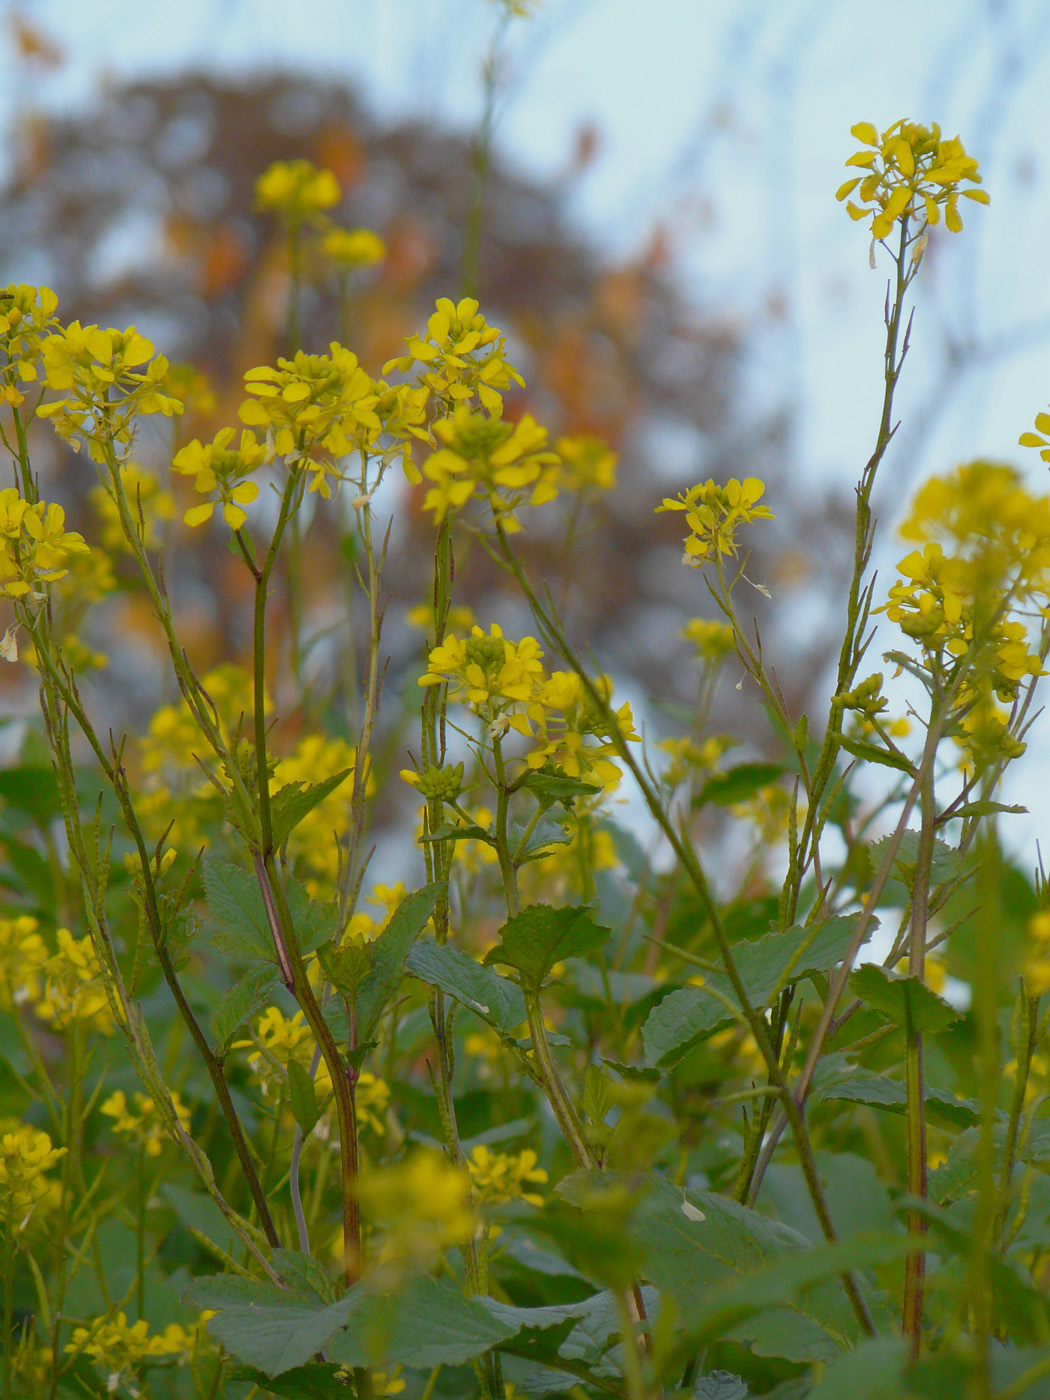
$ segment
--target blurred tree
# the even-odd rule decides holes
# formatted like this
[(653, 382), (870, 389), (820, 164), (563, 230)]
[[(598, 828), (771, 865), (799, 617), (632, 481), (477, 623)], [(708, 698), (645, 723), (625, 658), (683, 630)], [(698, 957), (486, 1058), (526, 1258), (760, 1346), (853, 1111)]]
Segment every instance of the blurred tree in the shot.
[[(138, 327), (174, 360), (190, 360), (209, 374), (216, 396), (179, 425), (181, 440), (236, 421), (243, 370), (286, 352), (289, 269), (273, 219), (254, 209), (254, 181), (271, 162), (305, 157), (336, 172), (344, 195), (332, 216), (345, 225), (374, 227), (387, 242), (388, 256), (378, 273), (362, 276), (348, 311), (321, 281), (304, 286), (300, 334), (307, 349), (343, 338), (373, 373), (423, 323), (438, 295), (459, 295), (477, 164), (471, 141), (414, 123), (381, 128), (346, 89), (291, 75), (264, 75), (241, 87), (191, 75), (167, 84), (136, 82), (104, 90), (91, 110), (57, 118), (28, 115), (17, 132), (14, 174), (0, 204), (0, 267), (4, 281), (44, 282), (58, 290), (63, 317)], [(618, 490), (597, 506), (596, 522), (578, 530), (558, 509), (535, 513), (525, 543), (530, 568), (567, 601), (573, 629), (613, 673), (632, 676), (645, 693), (689, 699), (694, 683), (679, 629), (689, 616), (711, 612), (700, 576), (682, 568), (676, 517), (651, 513), (660, 498), (708, 476), (762, 476), (780, 521), (771, 555), (751, 559), (748, 575), (771, 586), (773, 600), (756, 599), (765, 635), (798, 606), (800, 589), (833, 598), (851, 547), (843, 502), (800, 500), (785, 480), (782, 423), (751, 420), (735, 395), (748, 329), (704, 316), (679, 295), (660, 230), (635, 262), (611, 268), (566, 227), (559, 208), (566, 186), (583, 171), (595, 148), (593, 133), (583, 132), (559, 190), (546, 190), (514, 175), (493, 152), (487, 169), (477, 288), (486, 317), (505, 331), (529, 388), (506, 406), (511, 416), (530, 409), (553, 433), (595, 433), (620, 455)], [(202, 552), (185, 555), (185, 577), (171, 581), (177, 603), (194, 615), (198, 661), (209, 665), (244, 641), (243, 580), (216, 536)], [(400, 627), (402, 616), (428, 589), (430, 524), (416, 509), (395, 521), (388, 636), (397, 661), (418, 655), (418, 639)], [(318, 661), (339, 655), (338, 516), (315, 521), (307, 561), (311, 625), (331, 629)], [(802, 704), (827, 659), (820, 627), (801, 637), (796, 623), (778, 675), (791, 704)], [(480, 615), (521, 621), (486, 599), (500, 583), (482, 552), (458, 561), (457, 589)], [(79, 462), (77, 472), (63, 471), (61, 490), (75, 506), (90, 484)], [(171, 443), (141, 444), (139, 455), (163, 468)], [(734, 732), (741, 730), (740, 697), (728, 689)]]

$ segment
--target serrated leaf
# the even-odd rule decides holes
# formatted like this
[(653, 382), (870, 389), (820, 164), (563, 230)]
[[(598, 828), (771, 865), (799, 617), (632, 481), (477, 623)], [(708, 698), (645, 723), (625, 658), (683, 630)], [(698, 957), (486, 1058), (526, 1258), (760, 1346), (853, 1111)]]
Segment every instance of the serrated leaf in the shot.
[(497, 1319), (475, 1298), (467, 1298), (450, 1279), (415, 1278), (397, 1295), (385, 1296), (363, 1293), (347, 1326), (327, 1342), (327, 1353), (334, 1361), (350, 1366), (406, 1364), (418, 1368), (464, 1364), (519, 1332), (522, 1324)]
[[(911, 829), (903, 831), (892, 867), (890, 878), (903, 885), (910, 892), (913, 884), (918, 853), (919, 833)], [(955, 878), (959, 867), (959, 855), (956, 849), (939, 840), (935, 840), (930, 874), (933, 885)], [(885, 848), (893, 838), (888, 835), (871, 844), (869, 854), (874, 870), (881, 865)]]
[(335, 1288), (331, 1275), (317, 1259), (298, 1251), (276, 1248), (271, 1251), (271, 1261), (280, 1274), (284, 1282), (306, 1296), (325, 1304), (336, 1301)]
[(322, 801), (353, 773), (353, 768), (347, 768), (314, 785), (294, 782), (281, 787), (271, 797), (271, 820), (273, 844), (275, 849), (281, 847), (298, 824)]
[[(214, 859), (204, 861), (203, 873), (209, 917), (219, 932), (214, 942), (239, 956), (276, 963), (277, 956), (261, 892), (254, 874), (238, 866)], [(336, 905), (313, 900), (298, 881), (289, 878), (285, 883), (285, 893), (300, 952), (306, 954), (333, 936), (340, 921)]]
[(396, 993), (401, 981), (409, 951), (432, 914), (442, 887), (435, 882), (409, 895), (403, 900), (371, 947), (371, 967), (358, 992), (356, 1003), (359, 1041), (371, 1040), (384, 1010)]
[(987, 800), (980, 800), (965, 804), (952, 812), (953, 818), (976, 817), (999, 813), (1014, 814), (1026, 814), (1029, 808), (1016, 804), (1005, 804)]
[(930, 989), (920, 978), (889, 971), (875, 964), (864, 964), (856, 969), (850, 977), (850, 987), (855, 995), (889, 1020), (910, 1033), (936, 1034), (959, 1019), (962, 1013)]
[(705, 783), (696, 800), (696, 806), (702, 806), (711, 803), (727, 806), (748, 800), (763, 788), (773, 782), (788, 770), (783, 764), (763, 762), (747, 762), (732, 767), (724, 773), (714, 775)]
[[(735, 943), (733, 950), (735, 961), (753, 1007), (761, 1011), (781, 987), (811, 975), (828, 972), (846, 955), (854, 936), (857, 916), (836, 916), (810, 928), (795, 926), (783, 932), (774, 932), (756, 940)], [(732, 984), (724, 973), (709, 974), (703, 987), (690, 987), (671, 992), (652, 1010), (643, 1028), (643, 1041), (648, 1057), (657, 1064), (671, 1067), (703, 1039), (734, 1020), (725, 1003), (736, 1004)], [(874, 919), (868, 925), (869, 937), (878, 925)]]
[(467, 952), (447, 945), (438, 945), (434, 939), (425, 937), (417, 941), (411, 949), (406, 960), (408, 971), (423, 981), (440, 989), (495, 1027), (498, 1032), (509, 1034), (526, 1020), (526, 1011), (521, 991), (517, 984), (481, 964)]
[(200, 1309), (216, 1309), (218, 1314), (207, 1322), (208, 1329), (234, 1356), (272, 1377), (307, 1363), (334, 1336), (361, 1303), (362, 1295), (354, 1290), (332, 1304), (324, 1305), (255, 1280), (225, 1276), (196, 1279), (184, 1293), (185, 1301)]
[(305, 1138), (312, 1131), (319, 1118), (319, 1110), (314, 1083), (307, 1069), (296, 1058), (289, 1058), (287, 1066), (289, 1081), (290, 1104), (293, 1115)]
[(234, 1034), (271, 1000), (273, 989), (277, 981), (276, 969), (270, 964), (250, 968), (223, 996), (210, 1018), (212, 1033), (221, 1053), (225, 1051)]
[(486, 955), (485, 965), (497, 964), (514, 967), (520, 972), (524, 987), (537, 992), (555, 963), (569, 958), (582, 956), (603, 946), (611, 936), (611, 930), (594, 922), (591, 909), (587, 906), (555, 908), (541, 903), (528, 907), (506, 922), (499, 931), (501, 942)]
[(905, 773), (914, 778), (917, 770), (914, 765), (906, 756), (897, 754), (881, 746), (842, 735), (836, 735), (838, 745), (856, 758), (881, 766), (885, 766)]

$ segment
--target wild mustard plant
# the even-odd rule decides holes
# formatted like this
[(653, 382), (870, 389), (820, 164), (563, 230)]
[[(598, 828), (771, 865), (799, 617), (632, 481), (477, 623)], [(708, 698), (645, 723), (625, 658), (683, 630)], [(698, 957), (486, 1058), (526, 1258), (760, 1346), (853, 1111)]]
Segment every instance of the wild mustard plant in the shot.
[[(904, 356), (907, 297), (932, 225), (959, 230), (959, 197), (985, 202), (975, 161), (936, 129), (899, 121), (882, 134), (860, 123), (856, 178), (838, 193), (891, 256), (881, 421), (858, 487), (854, 566), (825, 718), (792, 713), (768, 657), (778, 643), (741, 612), (749, 542), (773, 514), (756, 477), (697, 483), (655, 507), (683, 516), (684, 560), (716, 616), (692, 618), (681, 633), (698, 667), (688, 731), (648, 737), (515, 552), (537, 509), (559, 514), (571, 547), (579, 511), (615, 485), (616, 453), (586, 432), (550, 437), (528, 410), (523, 380), (475, 296), (441, 297), (422, 332), (375, 377), (345, 345), (299, 345), (303, 281), (338, 274), (346, 313), (358, 274), (383, 258), (380, 235), (332, 223), (342, 193), (332, 173), (298, 161), (265, 172), (257, 201), (277, 217), (289, 260), (287, 353), (247, 371), (238, 417), (207, 441), (169, 433), (175, 491), (139, 464), (139, 420), (171, 421), (209, 390), (136, 333), (60, 323), (53, 294), (19, 286), (0, 294), (0, 398), (16, 484), (0, 492), (0, 593), (39, 678), (45, 765), (0, 775), (0, 797), (21, 802), (22, 827), (0, 824), (9, 894), (0, 906), (0, 1016), (19, 1057), (9, 1076), (20, 1113), (0, 1128), (0, 1208), (5, 1209), (3, 1395), (134, 1394), (181, 1400), (245, 1393), (487, 1397), (537, 1392), (647, 1400), (722, 1392), (721, 1362), (738, 1368), (737, 1393), (853, 1394), (876, 1360), (900, 1395), (1023, 1396), (1050, 1374), (1043, 1232), (1048, 887), (1004, 883), (995, 832), (1002, 772), (1022, 757), (1049, 646), (1050, 503), (1007, 464), (973, 461), (925, 484), (900, 528), (908, 549), (884, 595), (869, 572), (876, 498)], [(75, 628), (115, 580), (136, 572), (166, 646), (176, 695), (128, 742), (95, 713)], [(246, 663), (197, 670), (167, 590), (166, 544), (189, 547), (215, 524), (229, 544), (251, 611)], [(360, 588), (353, 694), (344, 708), (310, 690), (301, 661), (311, 642), (302, 561), (341, 506)], [(423, 632), (417, 663), (387, 674), (383, 575), (399, 558), (375, 491), (397, 462), (433, 541), (433, 583), (410, 621)], [(41, 497), (29, 447), (47, 423), (96, 468), (99, 549)], [(714, 688), (731, 656), (766, 703), (781, 747), (776, 760), (739, 754), (736, 736), (712, 730)], [(484, 549), (532, 612), (531, 632), (482, 624), (456, 595), (456, 550)], [(373, 821), (395, 814), (396, 872), (373, 870)], [(746, 833), (738, 862), (709, 855), (728, 818)], [(659, 841), (645, 848), (621, 799), (642, 799)], [(890, 667), (916, 687), (906, 718), (893, 713)], [(973, 989), (969, 1013), (943, 999), (946, 969)], [(1043, 414), (1021, 441), (1045, 451)], [(860, 956), (878, 923), (890, 948)]]

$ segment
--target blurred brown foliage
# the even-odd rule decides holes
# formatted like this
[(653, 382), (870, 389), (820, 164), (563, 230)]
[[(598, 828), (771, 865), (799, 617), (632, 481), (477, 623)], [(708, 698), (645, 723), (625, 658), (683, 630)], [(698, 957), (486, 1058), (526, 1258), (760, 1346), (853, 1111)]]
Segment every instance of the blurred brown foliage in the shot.
[[(362, 276), (348, 325), (340, 325), (339, 301), (319, 283), (305, 287), (301, 321), (304, 348), (323, 349), (335, 337), (351, 346), (372, 374), (424, 323), (437, 296), (461, 294), (466, 216), (476, 194), (476, 154), (470, 141), (418, 123), (379, 127), (346, 89), (293, 76), (263, 75), (241, 87), (190, 74), (167, 84), (137, 82), (104, 90), (92, 110), (60, 118), (26, 117), (17, 136), (16, 172), (0, 204), (0, 264), (4, 281), (41, 282), (56, 288), (63, 318), (140, 328), (170, 359), (193, 361), (211, 377), (217, 398), (215, 412), (182, 421), (178, 437), (207, 436), (236, 418), (243, 370), (287, 352), (288, 258), (273, 219), (252, 211), (254, 181), (271, 162), (305, 157), (336, 172), (344, 193), (337, 221), (378, 230), (390, 253), (378, 274)], [(786, 454), (779, 422), (748, 423), (736, 400), (748, 329), (702, 315), (679, 295), (660, 231), (635, 261), (612, 267), (568, 229), (561, 211), (565, 194), (594, 153), (593, 133), (582, 133), (560, 188), (544, 189), (512, 173), (494, 151), (488, 165), (477, 291), (486, 317), (508, 334), (511, 359), (524, 373), (528, 391), (506, 403), (511, 417), (527, 409), (557, 434), (596, 433), (620, 454), (619, 486), (580, 530), (570, 533), (557, 507), (531, 513), (524, 543), (529, 568), (566, 601), (571, 625), (609, 672), (632, 676), (643, 693), (688, 699), (694, 683), (677, 630), (688, 617), (712, 611), (700, 576), (682, 567), (677, 518), (651, 513), (661, 497), (707, 476), (761, 475), (780, 520), (775, 534), (755, 534), (748, 576), (769, 583), (775, 600), (755, 599), (765, 636), (812, 585), (832, 599), (850, 546), (840, 507), (793, 504), (783, 490)], [(214, 535), (200, 553), (182, 552), (170, 583), (197, 663), (207, 666), (242, 649), (244, 590), (235, 562)], [(415, 507), (399, 514), (392, 537), (387, 638), (397, 663), (418, 660), (420, 640), (400, 620), (429, 591), (431, 524)], [(329, 652), (339, 645), (338, 613), (347, 603), (345, 545), (335, 512), (319, 512), (310, 531), (304, 579), (315, 626), (331, 625)], [(476, 548), (457, 561), (457, 593), (480, 617), (525, 627), (488, 559)], [(826, 657), (821, 628), (801, 636), (797, 628), (778, 673), (790, 701), (802, 701)], [(58, 488), (93, 537), (86, 514), (87, 462), (55, 458)], [(737, 733), (741, 698), (726, 687)], [(169, 443), (153, 444), (154, 465), (162, 467)], [(141, 622), (125, 608), (123, 629)]]

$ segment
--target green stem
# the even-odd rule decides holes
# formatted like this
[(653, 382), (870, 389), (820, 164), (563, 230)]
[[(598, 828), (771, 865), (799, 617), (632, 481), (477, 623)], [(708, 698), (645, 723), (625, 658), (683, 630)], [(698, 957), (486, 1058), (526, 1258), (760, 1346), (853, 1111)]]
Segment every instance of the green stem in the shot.
[(999, 1204), (994, 1235), (998, 1246), (1002, 1247), (1012, 1190), (1013, 1169), (1016, 1163), (1020, 1124), (1024, 1106), (1033, 1058), (1039, 1038), (1039, 1000), (1028, 995), (1027, 988), (1022, 980), (1019, 998), (1021, 1015), (1023, 1019), (1023, 1043), (1017, 1044), (1017, 1068), (1008, 1123), (999, 1183)]
[[(920, 792), (921, 821), (912, 898), (909, 957), (909, 974), (921, 980), (925, 979), (926, 932), (937, 814), (936, 810), (933, 769), (931, 764), (925, 770)], [(912, 1198), (925, 1202), (927, 1194), (927, 1159), (922, 1034), (913, 1026), (909, 1015), (905, 1031), (906, 1104), (908, 1151), (908, 1191)], [(902, 1317), (902, 1333), (907, 1340), (912, 1358), (918, 1358), (921, 1340), (924, 1299), (925, 1251), (917, 1250), (907, 1255)], [(917, 1209), (909, 1212), (907, 1225), (909, 1236), (925, 1237), (927, 1224), (924, 1211)], [(935, 712), (931, 717), (931, 727), (938, 721)]]
[(977, 1158), (977, 1198), (973, 1221), (972, 1251), (969, 1266), (968, 1289), (976, 1354), (975, 1400), (991, 1400), (990, 1350), (993, 1331), (993, 1315), (990, 1262), (996, 1220), (995, 1139), (1000, 1071), (998, 1017), (999, 995), (999, 950), (1000, 904), (998, 843), (994, 827), (986, 822), (978, 838), (978, 908), (976, 916), (976, 958), (973, 1013), (976, 1023), (980, 1091), (981, 1119)]

